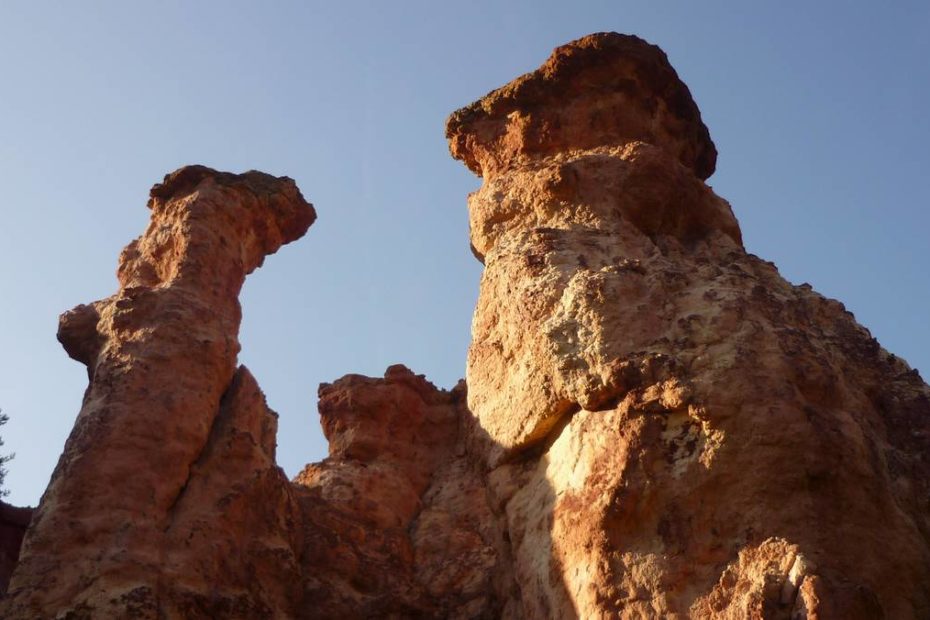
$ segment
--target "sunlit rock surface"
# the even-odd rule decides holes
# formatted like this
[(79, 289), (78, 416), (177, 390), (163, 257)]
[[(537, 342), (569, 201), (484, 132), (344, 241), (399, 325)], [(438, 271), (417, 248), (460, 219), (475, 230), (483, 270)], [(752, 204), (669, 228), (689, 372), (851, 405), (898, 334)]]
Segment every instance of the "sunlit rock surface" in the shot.
[(250, 371), (238, 365), (239, 288), (265, 257), (304, 234), (316, 216), (291, 180), (253, 172), (235, 175), (193, 165), (173, 173), (152, 190), (150, 226), (120, 257), (117, 294), (63, 314), (58, 335), (68, 354), (88, 367), (89, 387), (66, 449), (29, 527), (0, 615), (5, 618), (729, 618), (816, 619), (930, 618), (930, 389), (906, 363), (885, 351), (841, 304), (783, 280), (773, 265), (745, 252), (732, 208), (703, 182), (713, 173), (717, 151), (687, 88), (659, 49), (633, 36), (597, 33), (561, 47), (539, 68), (452, 115), (446, 126), (451, 152), (483, 179), (468, 201), (472, 249), (485, 265), (464, 382), (446, 392), (399, 364), (379, 378), (350, 375), (319, 388), (319, 411), (330, 454), (289, 481), (275, 463), (276, 421)]
[(303, 235), (316, 216), (292, 180), (251, 172), (237, 176), (194, 165), (174, 172), (150, 192), (151, 221), (143, 235), (123, 249), (118, 268), (119, 289), (116, 295), (62, 314), (58, 336), (69, 355), (87, 365), (90, 382), (74, 428), (30, 525), (9, 590), (3, 617), (184, 617), (289, 615), (282, 590), (299, 589), (299, 570), (290, 520), (295, 520), (298, 508), (286, 478), (274, 462), (276, 420), (247, 370), (237, 366), (240, 307), (237, 297), (246, 275), (262, 264), (265, 256)]
[(506, 517), (522, 617), (547, 618), (918, 618), (930, 616), (930, 390), (908, 365), (885, 351), (840, 303), (785, 281), (773, 265), (745, 252), (731, 207), (701, 181), (713, 172), (716, 151), (690, 95), (660, 50), (634, 37), (599, 33), (558, 48), (543, 66), (451, 116), (446, 129), (452, 153), (483, 178), (482, 187), (469, 197), (472, 246), (485, 263), (467, 365), (468, 401), (487, 468), (493, 504)]

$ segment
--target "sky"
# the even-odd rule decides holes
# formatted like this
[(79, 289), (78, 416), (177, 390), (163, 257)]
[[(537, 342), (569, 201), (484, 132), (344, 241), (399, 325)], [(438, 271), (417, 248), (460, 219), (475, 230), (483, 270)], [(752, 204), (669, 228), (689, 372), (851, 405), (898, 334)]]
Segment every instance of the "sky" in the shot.
[(168, 172), (192, 162), (236, 172), (252, 169), (293, 177), (320, 217), (305, 237), (270, 258), (244, 285), (240, 360), (255, 374), (279, 420), (278, 461), (290, 476), (327, 453), (316, 410), (317, 386), (351, 372), (380, 376), (389, 364), (403, 363), (445, 388), (462, 378), (481, 266), (468, 251), (466, 197), (481, 181), (448, 155), (443, 122), (451, 112), (542, 63), (555, 46), (596, 31), (634, 33), (663, 48), (694, 96), (721, 155), (709, 184), (733, 205), (749, 251), (777, 264), (784, 277), (842, 301), (884, 346), (930, 377), (930, 279), (926, 273), (930, 256), (930, 3), (614, 1), (328, 2), (57, 2), (4, 0), (0, 9), (0, 405), (11, 421), (0, 429), (5, 452), (15, 452), (6, 481), (10, 503), (35, 505), (42, 494), (79, 409), (87, 378), (84, 367), (68, 358), (54, 337), (60, 312), (116, 292), (115, 268), (120, 249), (145, 229), (147, 190)]

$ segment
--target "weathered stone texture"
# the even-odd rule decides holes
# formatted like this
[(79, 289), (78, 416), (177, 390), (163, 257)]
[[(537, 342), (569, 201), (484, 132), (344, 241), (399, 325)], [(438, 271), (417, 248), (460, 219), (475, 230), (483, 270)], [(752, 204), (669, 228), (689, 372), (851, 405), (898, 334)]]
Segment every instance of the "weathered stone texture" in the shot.
[[(287, 586), (278, 582), (278, 554), (288, 555), (291, 532), (262, 517), (286, 520), (290, 489), (273, 459), (275, 421), (245, 368), (236, 369), (240, 315), (238, 294), (246, 276), (282, 245), (302, 236), (316, 216), (291, 180), (253, 172), (237, 176), (194, 165), (176, 171), (151, 190), (151, 222), (143, 235), (124, 249), (118, 267), (119, 291), (112, 297), (73, 309), (61, 316), (59, 338), (70, 355), (87, 365), (90, 382), (77, 421), (27, 534), (9, 592), (5, 617), (183, 617), (249, 613), (274, 608), (282, 618), (289, 614), (269, 592)], [(255, 536), (247, 527), (250, 519), (262, 523), (262, 536)], [(270, 573), (254, 571), (253, 563), (274, 568)]]
[(302, 235), (316, 216), (291, 181), (256, 173), (232, 175), (198, 167), (182, 168), (152, 190), (150, 227), (120, 258), (118, 294), (62, 315), (59, 336), (68, 353), (88, 366), (90, 381), (80, 416), (30, 528), (1, 613), (6, 618), (753, 618), (806, 620), (930, 617), (930, 389), (906, 363), (885, 351), (840, 303), (784, 280), (773, 265), (746, 252), (732, 209), (703, 182), (713, 171), (717, 152), (688, 90), (659, 49), (631, 36), (597, 33), (556, 49), (545, 65), (452, 115), (446, 128), (452, 154), (483, 178), (469, 200), (471, 245), (484, 266), (467, 363), (467, 383), (445, 392), (400, 365), (378, 379), (351, 375), (320, 387), (319, 411), (330, 454), (288, 482), (275, 463), (276, 420), (249, 371), (237, 365), (240, 286), (266, 255)]
[(468, 420), (464, 384), (449, 392), (438, 390), (424, 379), (402, 366), (391, 366), (382, 380), (350, 375), (320, 388), (320, 410), (324, 432), (330, 443), (330, 457), (320, 463), (308, 465), (295, 479), (305, 516), (306, 610), (316, 609), (315, 618), (421, 617), (452, 618), (499, 618), (510, 583), (505, 571), (506, 556), (499, 553), (503, 532), (489, 506), (480, 469), (466, 457), (463, 427)]
[(745, 252), (732, 210), (701, 181), (713, 171), (713, 147), (689, 94), (659, 50), (633, 37), (599, 33), (559, 48), (541, 68), (453, 115), (446, 127), (452, 153), (483, 177), (483, 186), (469, 197), (472, 246), (485, 263), (467, 368), (470, 410), (478, 420), (494, 503), (505, 511), (524, 617), (915, 618), (930, 616), (930, 391), (914, 370), (884, 350), (841, 304), (783, 280), (773, 265)]

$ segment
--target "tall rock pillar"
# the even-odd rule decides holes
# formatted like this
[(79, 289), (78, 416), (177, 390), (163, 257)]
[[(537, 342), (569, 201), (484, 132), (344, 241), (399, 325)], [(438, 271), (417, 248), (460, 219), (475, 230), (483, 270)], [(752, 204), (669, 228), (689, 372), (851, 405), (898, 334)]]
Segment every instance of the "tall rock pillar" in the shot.
[(595, 34), (558, 48), (544, 65), (453, 114), (446, 125), (451, 152), (484, 180), (469, 198), (471, 245), (485, 265), (467, 364), (468, 404), (476, 419), (472, 442), (485, 461), (496, 508), (506, 516), (524, 617), (914, 618), (930, 615), (930, 392), (914, 370), (884, 350), (841, 304), (781, 278), (774, 265), (745, 252), (732, 209), (703, 182), (713, 173), (717, 153), (695, 103), (661, 50), (631, 35)]
[[(237, 366), (240, 308), (237, 297), (246, 275), (262, 264), (264, 257), (303, 235), (316, 216), (292, 180), (256, 172), (234, 175), (192, 165), (172, 173), (150, 191), (151, 220), (144, 234), (124, 249), (118, 267), (119, 291), (113, 296), (62, 314), (58, 337), (70, 356), (87, 365), (90, 381), (80, 413), (30, 527), (9, 590), (5, 617), (269, 617), (270, 611), (287, 618), (287, 597), (276, 591), (274, 571), (293, 569), (288, 577), (299, 597), (300, 586), (289, 534), (282, 523), (295, 508), (286, 479), (274, 463), (276, 417), (268, 408), (249, 372)], [(262, 486), (253, 503), (247, 501), (250, 492)]]

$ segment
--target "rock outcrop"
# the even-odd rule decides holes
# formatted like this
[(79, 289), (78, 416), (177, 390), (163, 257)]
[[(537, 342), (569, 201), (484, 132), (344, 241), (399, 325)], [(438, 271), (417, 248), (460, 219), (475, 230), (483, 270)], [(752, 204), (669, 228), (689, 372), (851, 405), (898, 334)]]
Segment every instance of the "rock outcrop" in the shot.
[[(264, 257), (303, 235), (316, 217), (292, 181), (255, 172), (235, 175), (196, 166), (179, 169), (151, 190), (151, 225), (121, 254), (118, 275), (121, 289), (112, 297), (73, 309), (60, 317), (59, 338), (69, 355), (87, 365), (90, 382), (77, 422), (31, 524), (6, 598), (0, 604), (0, 618), (353, 618), (394, 617), (489, 618), (499, 616), (509, 597), (504, 530), (489, 508), (482, 469), (466, 456), (467, 415), (464, 384), (451, 391), (440, 390), (402, 366), (391, 366), (382, 380), (350, 375), (320, 389), (320, 413), (332, 455), (289, 481), (275, 462), (277, 420), (248, 369), (236, 365), (240, 311), (237, 297), (246, 275), (262, 264)], [(19, 539), (3, 542), (13, 564)]]
[(713, 172), (716, 151), (689, 93), (659, 49), (631, 36), (599, 33), (558, 48), (543, 66), (451, 116), (446, 129), (452, 154), (483, 177), (483, 185), (469, 199), (472, 246), (485, 263), (467, 368), (468, 404), (480, 427), (493, 502), (506, 516), (523, 617), (907, 618), (930, 617), (930, 389), (908, 365), (886, 352), (841, 304), (781, 278), (773, 265), (745, 252), (730, 206), (701, 181)]
[(246, 275), (262, 264), (265, 256), (303, 235), (316, 216), (291, 180), (250, 172), (239, 176), (196, 166), (178, 169), (150, 191), (151, 222), (144, 234), (124, 248), (118, 268), (119, 291), (113, 296), (62, 314), (58, 336), (67, 353), (87, 366), (90, 383), (73, 431), (29, 527), (2, 616), (10, 618), (97, 617), (256, 617), (273, 612), (287, 617), (280, 590), (299, 589), (294, 531), (286, 523), (298, 509), (286, 478), (274, 462), (276, 417), (266, 406), (248, 370), (236, 367), (241, 312), (237, 297)]
[(402, 366), (391, 366), (382, 380), (350, 375), (320, 388), (320, 411), (324, 432), (330, 444), (330, 456), (323, 462), (307, 466), (295, 479), (304, 512), (306, 586), (305, 611), (316, 618), (499, 618), (508, 599), (510, 583), (502, 525), (490, 510), (481, 469), (467, 457), (464, 439), (468, 420), (463, 383), (449, 393), (438, 389)]
[(275, 463), (276, 420), (249, 370), (237, 365), (240, 286), (265, 256), (303, 235), (316, 216), (291, 180), (252, 172), (237, 176), (200, 167), (181, 168), (152, 189), (150, 226), (120, 257), (118, 294), (63, 314), (58, 337), (71, 356), (87, 365), (90, 383), (74, 430), (28, 531), (0, 616), (7, 618), (765, 618), (769, 619), (924, 618), (930, 616), (930, 389), (913, 369), (884, 350), (841, 304), (783, 280), (773, 265), (745, 252), (731, 207), (703, 182), (714, 170), (717, 152), (689, 92), (659, 49), (633, 36), (598, 33), (558, 48), (542, 67), (452, 115), (446, 128), (452, 154), (484, 179), (469, 199), (471, 247), (485, 265), (467, 362), (467, 381), (446, 392), (400, 365), (378, 379), (351, 375), (320, 387), (319, 408), (330, 456), (288, 481)]

